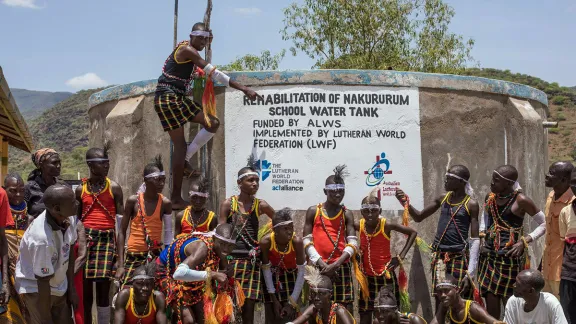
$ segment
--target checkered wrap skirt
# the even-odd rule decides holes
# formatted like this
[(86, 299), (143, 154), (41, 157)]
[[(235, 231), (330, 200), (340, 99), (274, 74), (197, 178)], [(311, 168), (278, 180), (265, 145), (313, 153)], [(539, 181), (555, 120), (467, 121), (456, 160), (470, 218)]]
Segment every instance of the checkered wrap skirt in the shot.
[(187, 96), (168, 91), (156, 94), (154, 101), (155, 110), (159, 117), (164, 131), (171, 131), (183, 127), (188, 122), (192, 120), (196, 115), (202, 111), (202, 107)]
[[(126, 252), (126, 256), (124, 264), (125, 274), (124, 273), (123, 286), (130, 282), (134, 271), (136, 269), (140, 266), (146, 263), (147, 260), (148, 252)], [(152, 251), (152, 255), (156, 257), (160, 254), (161, 250), (157, 249)], [(156, 261), (151, 261), (154, 262)]]
[(431, 261), (432, 277), (432, 287), (435, 287), (436, 283), (436, 275), (435, 266), (437, 261), (442, 259), (445, 263), (447, 272), (453, 276), (457, 279), (460, 286), (462, 281), (466, 275), (468, 264), (468, 258), (467, 253), (459, 252), (443, 252), (439, 251), (434, 253)]
[[(279, 278), (278, 282), (276, 279), (277, 277), (275, 272), (275, 267), (272, 268), (273, 274), (273, 280), (276, 291), (276, 296), (279, 302), (289, 301), (289, 298), (294, 289), (296, 280), (297, 278), (298, 270), (294, 269), (289, 272), (289, 271), (276, 270), (281, 272), (278, 277)], [(272, 301), (268, 293), (264, 293), (264, 302), (268, 303)]]
[(387, 280), (385, 276), (366, 276), (368, 284), (369, 292), (369, 300), (367, 301), (360, 297), (359, 302), (359, 312), (369, 312), (374, 310), (374, 303), (379, 293), (382, 288), (387, 287), (392, 290), (396, 298), (398, 306), (400, 302), (399, 288), (395, 272), (390, 270), (391, 278)]
[(523, 267), (524, 260), (522, 257), (516, 258), (508, 257), (504, 255), (496, 255), (493, 253), (480, 253), (478, 278), (480, 286), (480, 291), (483, 297), (489, 292), (497, 296), (507, 298), (513, 295), (513, 287), (516, 277)]
[(116, 252), (115, 231), (114, 229), (104, 230), (98, 230), (89, 228), (85, 228), (87, 249), (87, 257), (84, 272), (84, 278), (89, 279), (108, 279), (113, 278), (115, 271), (114, 267), (116, 260)]
[(333, 301), (337, 303), (352, 303), (354, 299), (353, 274), (352, 269), (352, 262), (347, 262), (340, 267), (335, 273), (335, 275), (331, 278), (333, 283)]
[(264, 284), (262, 283), (261, 276), (260, 262), (258, 261), (253, 264), (250, 259), (234, 259), (229, 262), (229, 267), (233, 268), (235, 280), (239, 282), (246, 298), (260, 301), (262, 297), (262, 291)]

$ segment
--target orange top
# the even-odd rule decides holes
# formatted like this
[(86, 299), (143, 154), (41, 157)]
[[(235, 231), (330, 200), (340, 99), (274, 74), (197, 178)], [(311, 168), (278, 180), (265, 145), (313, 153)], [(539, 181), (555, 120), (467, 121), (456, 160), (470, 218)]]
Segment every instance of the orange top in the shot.
[(318, 204), (317, 207), (312, 233), (315, 248), (324, 261), (329, 264), (334, 262), (341, 256), (346, 245), (346, 231), (344, 211), (347, 209), (343, 206), (338, 214), (332, 218), (329, 218), (324, 212), (322, 204)]
[(146, 240), (143, 224), (146, 226), (146, 230), (153, 243), (153, 246), (161, 247), (163, 226), (162, 219), (160, 214), (162, 205), (163, 195), (158, 194), (158, 200), (156, 208), (153, 214), (149, 216), (146, 215), (144, 198), (143, 197), (143, 193), (138, 194), (138, 214), (131, 220), (130, 229), (130, 235), (128, 240), (127, 251), (130, 252), (148, 252), (149, 249)]
[(273, 231), (270, 238), (271, 240), (271, 244), (269, 252), (269, 259), (272, 265), (272, 266), (279, 267), (283, 269), (297, 269), (296, 258), (296, 253), (293, 244), (294, 234), (290, 240), (288, 250), (284, 252), (285, 251), (279, 251), (276, 244), (275, 239), (275, 234)]
[(208, 215), (206, 219), (203, 223), (195, 225), (191, 219), (191, 207), (187, 207), (184, 212), (181, 222), (181, 234), (189, 233), (194, 232), (210, 232), (210, 225), (212, 221), (215, 214), (213, 211), (208, 211)]
[(570, 205), (575, 196), (570, 188), (557, 200), (554, 199), (554, 191), (552, 190), (548, 196), (545, 209), (545, 217), (546, 225), (545, 242), (542, 263), (542, 272), (545, 280), (560, 281), (560, 275), (563, 261), (564, 243), (564, 237), (560, 235), (559, 224), (559, 215), (563, 208)]
[(104, 187), (99, 193), (93, 193), (89, 191), (87, 179), (83, 179), (81, 199), (82, 201), (82, 215), (81, 220), (86, 228), (90, 228), (100, 230), (107, 230), (115, 228), (115, 222), (116, 208), (113, 194), (111, 188), (111, 183), (109, 178), (106, 178), (106, 182)]
[(156, 324), (156, 308), (154, 300), (154, 294), (152, 293), (149, 299), (148, 304), (146, 308), (146, 314), (138, 315), (134, 307), (133, 300), (133, 288), (130, 288), (130, 296), (127, 304), (126, 305), (125, 319), (124, 324)]
[(362, 265), (365, 274), (369, 276), (379, 276), (385, 270), (387, 263), (391, 260), (390, 247), (390, 238), (386, 235), (385, 230), (386, 218), (381, 218), (378, 226), (372, 234), (366, 233), (365, 219), (360, 219), (360, 232), (359, 236), (360, 242), (360, 249), (362, 252)]

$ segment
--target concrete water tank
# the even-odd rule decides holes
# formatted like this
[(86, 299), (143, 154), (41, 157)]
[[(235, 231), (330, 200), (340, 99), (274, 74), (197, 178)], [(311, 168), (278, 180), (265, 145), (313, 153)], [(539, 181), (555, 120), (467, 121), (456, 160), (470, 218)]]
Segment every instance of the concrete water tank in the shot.
[[(420, 208), (443, 192), (444, 174), (448, 165), (463, 164), (471, 170), (471, 183), (481, 204), (489, 188), (492, 170), (499, 165), (512, 164), (518, 169), (520, 182), (525, 192), (544, 210), (545, 196), (544, 175), (548, 167), (547, 132), (543, 125), (548, 114), (547, 97), (542, 91), (520, 84), (477, 77), (392, 71), (318, 70), (314, 71), (256, 72), (241, 72), (229, 73), (232, 79), (252, 87), (265, 96), (263, 101), (249, 101), (239, 92), (216, 87), (217, 105), (221, 128), (207, 147), (205, 160), (200, 153), (195, 158), (196, 165), (206, 171), (213, 183), (209, 208), (217, 212), (220, 201), (236, 192), (236, 174), (250, 153), (256, 154), (262, 167), (259, 197), (266, 200), (275, 208), (291, 207), (297, 210), (295, 220), (300, 234), (306, 207), (322, 201), (324, 181), (336, 164), (348, 164), (350, 176), (347, 181), (345, 204), (355, 212), (359, 208), (361, 198), (375, 188), (382, 199), (385, 217), (398, 222), (401, 208), (392, 195), (397, 184), (408, 192), (415, 207)], [(141, 183), (143, 166), (157, 154), (161, 154), (169, 170), (170, 144), (168, 135), (162, 129), (153, 105), (156, 80), (148, 80), (113, 87), (92, 95), (89, 102), (90, 146), (102, 146), (105, 139), (112, 142), (110, 177), (122, 186), (125, 197), (134, 194)], [(428, 257), (413, 249), (407, 256), (413, 310), (431, 318), (433, 304), (430, 299), (430, 270)], [(421, 223), (411, 224), (428, 243), (433, 242), (438, 218), (436, 214)], [(542, 249), (538, 244), (532, 250), (532, 265), (538, 266)], [(392, 255), (400, 251), (404, 238), (394, 237)], [(185, 129), (190, 141), (198, 128), (194, 125)], [(527, 219), (525, 227), (534, 227)], [(186, 182), (182, 192), (187, 192)]]

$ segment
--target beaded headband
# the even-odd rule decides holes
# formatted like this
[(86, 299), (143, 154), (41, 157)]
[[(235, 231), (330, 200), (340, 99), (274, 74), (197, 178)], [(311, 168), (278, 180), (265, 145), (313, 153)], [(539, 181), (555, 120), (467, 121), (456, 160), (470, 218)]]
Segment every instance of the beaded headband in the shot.
[(293, 222), (294, 221), (291, 220), (287, 221), (281, 222), (273, 226), (273, 228), (274, 228), (286, 225), (292, 224)]
[(324, 288), (315, 287), (311, 287), (309, 288), (315, 291), (332, 291), (332, 289)]
[(210, 33), (208, 31), (204, 31), (196, 30), (197, 31), (192, 31), (190, 35), (191, 36), (210, 37)]
[(436, 286), (436, 288), (444, 288), (446, 287), (458, 289), (460, 288), (456, 285), (451, 283), (445, 282), (441, 282), (443, 283), (438, 283)]
[(189, 195), (192, 196), (197, 196), (207, 198), (209, 197), (209, 193), (200, 192), (194, 191), (189, 191)]
[(327, 184), (324, 189), (327, 190), (343, 190), (345, 189), (345, 185), (343, 184)]
[(154, 279), (154, 277), (146, 275), (140, 274), (142, 275), (137, 275), (132, 278), (132, 280), (137, 280), (141, 279), (142, 280)]
[(159, 172), (154, 172), (144, 176), (144, 178), (151, 178), (161, 176), (165, 176), (165, 171), (157, 171)]
[(255, 172), (248, 172), (243, 174), (239, 176), (238, 176), (237, 180), (240, 180), (244, 178), (245, 177), (253, 175), (259, 176), (259, 173)]
[(379, 205), (375, 204), (362, 204), (361, 207), (361, 209), (379, 209), (380, 207)]
[(391, 309), (397, 309), (397, 306), (395, 305), (375, 305), (374, 308), (378, 308)]
[(86, 159), (86, 162), (100, 162), (109, 161), (109, 159), (107, 158), (92, 158), (90, 159)]
[(467, 180), (455, 174), (446, 172), (446, 176), (447, 176), (461, 180), (465, 182), (466, 183), (465, 190), (466, 194), (471, 197), (474, 196), (474, 191), (469, 182), (469, 180)]

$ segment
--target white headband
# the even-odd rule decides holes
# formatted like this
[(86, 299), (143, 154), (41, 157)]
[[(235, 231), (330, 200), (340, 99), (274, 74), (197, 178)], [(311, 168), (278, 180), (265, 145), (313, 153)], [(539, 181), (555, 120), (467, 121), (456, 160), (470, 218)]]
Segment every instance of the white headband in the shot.
[(206, 31), (195, 30), (197, 31), (192, 31), (190, 35), (191, 36), (210, 37), (210, 32)]
[(144, 178), (151, 178), (161, 176), (165, 176), (165, 171), (157, 171), (159, 172), (154, 172), (144, 176)]
[(273, 228), (275, 228), (281, 226), (292, 224), (293, 222), (294, 221), (291, 220), (287, 221), (281, 222), (273, 226)]
[(469, 181), (455, 174), (451, 173), (446, 173), (446, 177), (447, 176), (461, 180), (465, 182), (466, 183), (465, 190), (466, 194), (471, 197), (474, 197), (474, 191), (469, 182)]
[(332, 291), (332, 289), (325, 288), (311, 287), (309, 288), (316, 291)]
[(327, 190), (343, 190), (345, 189), (345, 185), (343, 184), (327, 184), (324, 189)]
[(209, 197), (209, 193), (200, 192), (194, 191), (189, 191), (189, 195), (192, 196), (197, 196), (207, 198)]
[(90, 159), (86, 159), (86, 162), (98, 162), (109, 161), (109, 159), (107, 158), (92, 158)]
[(375, 305), (374, 308), (378, 308), (393, 309), (397, 309), (397, 306), (395, 305)]
[(217, 238), (228, 243), (234, 244), (236, 243), (236, 239), (226, 238), (220, 235), (215, 232), (214, 233), (213, 237)]
[(141, 279), (145, 280), (150, 279), (154, 279), (154, 277), (146, 275), (144, 275), (140, 274), (142, 275), (137, 275), (132, 278), (132, 280), (136, 280)]
[(507, 178), (503, 176), (498, 172), (495, 169), (494, 172), (496, 174), (503, 179), (507, 181), (512, 182), (514, 183), (513, 188), (515, 190), (517, 190), (522, 189), (518, 181), (512, 180)]
[(248, 172), (243, 174), (239, 176), (238, 176), (237, 180), (240, 180), (244, 178), (245, 177), (253, 175), (259, 176), (259, 173), (255, 172)]
[(372, 208), (379, 209), (380, 207), (380, 206), (376, 204), (362, 204), (361, 207), (361, 209), (374, 209)]
[(445, 283), (440, 283), (436, 285), (436, 288), (449, 287), (458, 289), (460, 288), (456, 285), (451, 283), (449, 283), (443, 282)]

